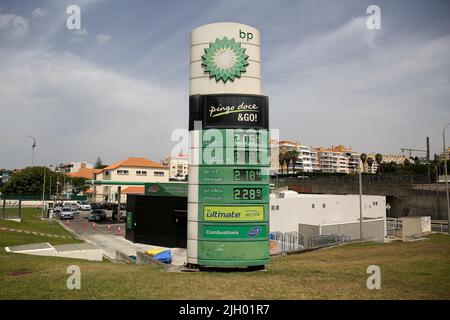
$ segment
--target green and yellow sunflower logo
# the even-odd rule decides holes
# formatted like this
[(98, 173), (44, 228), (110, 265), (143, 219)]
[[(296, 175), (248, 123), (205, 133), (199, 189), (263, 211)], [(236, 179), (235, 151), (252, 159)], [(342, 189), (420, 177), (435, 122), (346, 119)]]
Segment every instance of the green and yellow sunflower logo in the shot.
[(209, 77), (215, 77), (216, 81), (222, 79), (223, 83), (229, 80), (234, 81), (235, 77), (240, 77), (242, 73), (246, 71), (247, 61), (248, 55), (245, 54), (246, 49), (241, 47), (241, 44), (232, 39), (228, 39), (225, 37), (221, 40), (217, 38), (214, 43), (210, 43), (208, 48), (205, 49), (205, 52), (202, 56), (202, 64), (205, 68), (205, 72), (209, 72)]

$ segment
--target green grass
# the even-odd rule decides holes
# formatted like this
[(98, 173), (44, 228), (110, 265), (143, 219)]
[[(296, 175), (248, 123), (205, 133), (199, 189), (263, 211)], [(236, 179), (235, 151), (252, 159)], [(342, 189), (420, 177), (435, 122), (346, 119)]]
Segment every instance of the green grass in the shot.
[[(398, 242), (386, 244), (369, 243), (348, 245), (296, 255), (272, 258), (267, 272), (238, 272), (164, 273), (160, 267), (117, 264), (106, 262), (90, 262), (81, 260), (11, 254), (0, 249), (0, 299), (180, 299), (450, 299), (450, 236), (443, 234), (433, 234), (425, 241), (408, 243)], [(39, 237), (9, 232), (0, 232), (0, 248), (8, 245), (44, 241)], [(366, 285), (367, 276), (366, 268), (373, 264), (380, 266), (382, 279), (381, 290), (367, 290)], [(81, 290), (67, 290), (66, 285), (67, 276), (66, 268), (73, 263), (81, 268)], [(17, 271), (30, 273), (17, 276), (12, 274)], [(47, 240), (59, 242), (66, 240), (49, 238)]]
[(41, 210), (33, 208), (22, 208), (22, 212), (21, 216), (22, 220), (20, 223), (14, 221), (4, 220), (0, 220), (0, 226), (5, 227), (23, 230), (30, 231), (45, 233), (56, 235), (73, 236), (72, 234), (64, 229), (60, 225), (57, 221), (49, 220), (41, 221)]

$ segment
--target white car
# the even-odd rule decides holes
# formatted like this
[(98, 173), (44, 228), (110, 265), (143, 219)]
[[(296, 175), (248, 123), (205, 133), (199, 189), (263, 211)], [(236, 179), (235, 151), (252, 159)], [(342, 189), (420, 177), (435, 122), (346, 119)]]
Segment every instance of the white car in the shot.
[(59, 218), (62, 219), (73, 219), (75, 214), (71, 207), (69, 206), (64, 206), (59, 214)]
[(89, 203), (85, 202), (77, 201), (77, 206), (79, 210), (84, 211), (91, 211), (92, 209), (91, 210), (91, 205)]

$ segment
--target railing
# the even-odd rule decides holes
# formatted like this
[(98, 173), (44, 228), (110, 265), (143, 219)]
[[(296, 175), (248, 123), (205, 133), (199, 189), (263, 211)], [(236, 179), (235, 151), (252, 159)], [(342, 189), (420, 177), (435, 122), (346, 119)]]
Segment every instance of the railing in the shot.
[(432, 220), (431, 225), (431, 230), (435, 232), (446, 233), (448, 233), (449, 229), (448, 228), (448, 222), (433, 222)]
[(400, 230), (402, 227), (402, 222), (399, 218), (395, 218), (387, 217), (386, 220), (386, 236), (389, 237), (395, 237), (395, 234), (396, 230)]
[(302, 235), (295, 231), (290, 232), (284, 232), (286, 233), (278, 232), (272, 232), (269, 237), (270, 241), (270, 254), (277, 254), (290, 252), (299, 250), (303, 248), (303, 239)]
[(338, 244), (343, 243), (350, 242), (350, 236), (342, 235), (333, 234), (329, 235), (317, 235), (311, 236), (308, 240), (308, 248), (314, 248), (321, 247)]

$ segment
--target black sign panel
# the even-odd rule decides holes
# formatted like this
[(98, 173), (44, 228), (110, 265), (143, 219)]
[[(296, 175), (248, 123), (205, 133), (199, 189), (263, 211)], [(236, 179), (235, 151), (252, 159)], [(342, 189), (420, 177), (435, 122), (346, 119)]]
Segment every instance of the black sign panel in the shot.
[(190, 130), (193, 130), (193, 121), (202, 121), (202, 129), (215, 128), (219, 129), (224, 128), (243, 128), (268, 129), (269, 120), (268, 111), (268, 97), (259, 95), (242, 95), (229, 94), (225, 95), (212, 95), (190, 96)]

